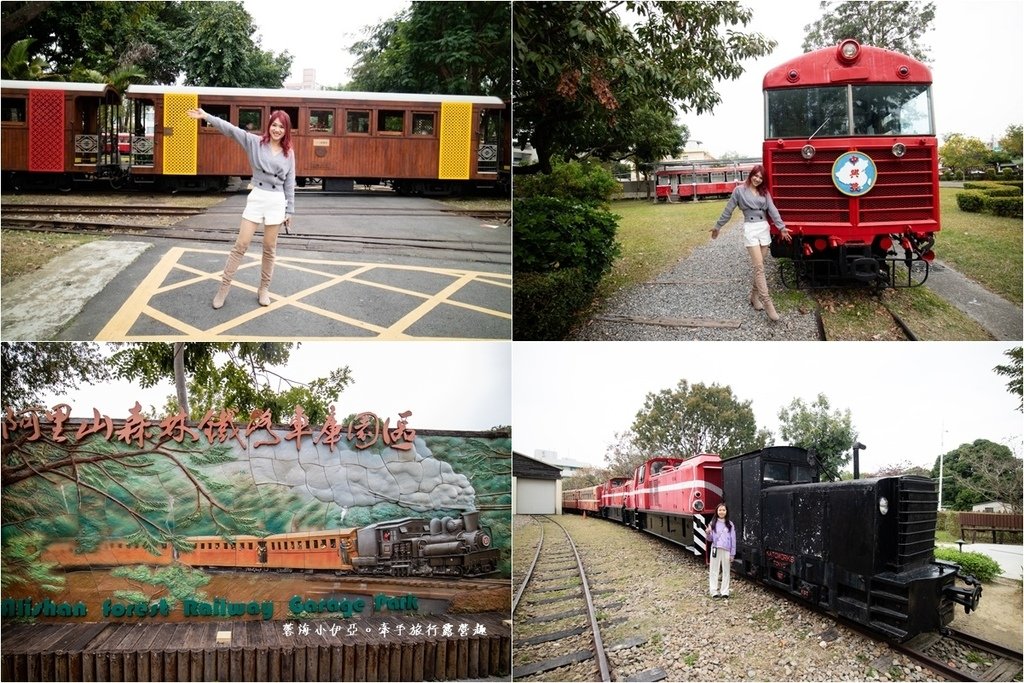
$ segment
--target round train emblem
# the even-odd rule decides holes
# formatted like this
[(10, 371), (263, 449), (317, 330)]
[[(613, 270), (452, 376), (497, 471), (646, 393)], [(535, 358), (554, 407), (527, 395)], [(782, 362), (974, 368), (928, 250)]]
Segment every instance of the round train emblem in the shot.
[(865, 194), (873, 188), (877, 181), (877, 166), (871, 158), (862, 152), (848, 152), (839, 156), (833, 165), (832, 172), (832, 180), (836, 188), (842, 193), (848, 196), (858, 197)]

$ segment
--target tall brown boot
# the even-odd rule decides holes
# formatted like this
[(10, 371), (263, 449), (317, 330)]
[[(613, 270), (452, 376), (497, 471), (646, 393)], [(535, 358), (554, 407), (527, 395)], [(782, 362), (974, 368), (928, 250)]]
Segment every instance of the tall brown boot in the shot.
[(220, 309), (224, 304), (231, 287), (232, 281), (239, 265), (248, 247), (248, 242), (241, 242), (237, 240), (229, 255), (222, 275), (222, 279), (220, 287), (212, 302), (213, 309)]
[(258, 301), (261, 306), (269, 306), (271, 302), (269, 292), (269, 288), (273, 273), (276, 255), (276, 234), (272, 240), (266, 233), (263, 245), (261, 276), (261, 280), (258, 292)]
[(761, 302), (757, 289), (756, 283), (751, 285), (752, 287), (749, 296), (750, 303), (755, 311), (761, 311), (765, 309)]
[(754, 283), (757, 294), (769, 319), (773, 321), (779, 321), (779, 316), (775, 309), (774, 305), (768, 290), (763, 262), (756, 262), (753, 264), (754, 276)]

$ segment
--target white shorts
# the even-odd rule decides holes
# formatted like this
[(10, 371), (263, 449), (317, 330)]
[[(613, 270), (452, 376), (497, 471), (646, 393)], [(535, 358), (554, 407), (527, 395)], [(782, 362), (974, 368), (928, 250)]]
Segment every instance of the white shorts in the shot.
[(286, 200), (284, 193), (265, 190), (258, 188), (253, 188), (250, 192), (242, 218), (257, 224), (263, 223), (269, 226), (280, 225), (285, 220)]
[(744, 243), (746, 247), (763, 246), (770, 245), (771, 239), (769, 225), (767, 221), (752, 221), (750, 222), (745, 222), (743, 227), (744, 237)]

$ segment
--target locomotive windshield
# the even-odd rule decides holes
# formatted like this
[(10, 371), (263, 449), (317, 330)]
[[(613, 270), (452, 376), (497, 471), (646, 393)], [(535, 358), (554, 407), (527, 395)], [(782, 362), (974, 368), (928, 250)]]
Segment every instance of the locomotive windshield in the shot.
[(766, 91), (766, 138), (801, 138), (885, 135), (933, 135), (930, 100), (930, 86), (919, 84), (901, 85), (866, 85), (834, 86), (772, 90)]

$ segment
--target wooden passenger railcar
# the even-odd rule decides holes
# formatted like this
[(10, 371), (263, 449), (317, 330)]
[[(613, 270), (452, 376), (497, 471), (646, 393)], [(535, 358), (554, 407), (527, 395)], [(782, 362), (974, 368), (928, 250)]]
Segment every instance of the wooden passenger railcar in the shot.
[(328, 570), (348, 572), (352, 570), (352, 560), (358, 555), (356, 551), (356, 540), (357, 528), (345, 528), (323, 531), (276, 534), (265, 539), (267, 544), (267, 561), (265, 566), (269, 568), (286, 568), (302, 570)]
[(92, 552), (79, 552), (77, 543), (70, 541), (60, 541), (52, 543), (43, 550), (42, 557), (43, 561), (58, 563), (64, 570), (110, 567), (125, 565), (147, 565), (160, 566), (172, 564), (173, 554), (168, 544), (161, 544), (158, 553), (154, 554), (143, 548), (126, 544), (123, 540), (102, 541)]
[(280, 109), (290, 114), (298, 184), (317, 177), (324, 180), (324, 189), (345, 189), (353, 183), (388, 183), (401, 192), (430, 194), (482, 186), (501, 186), (510, 171), (509, 117), (500, 98), (471, 96), (132, 85), (122, 98), (108, 85), (3, 80), (3, 178), (17, 187), (37, 183), (69, 188), (75, 181), (109, 177), (114, 185), (147, 183), (172, 188), (213, 189), (225, 187), (229, 177), (251, 175), (250, 167), (240, 147), (214, 129), (187, 116), (187, 110), (197, 106), (240, 127), (262, 133), (271, 112)]
[(35, 81), (1, 81), (2, 101), (0, 105), (0, 128), (4, 142), (0, 147), (0, 163), (5, 176), (15, 173), (25, 177), (35, 175), (51, 181), (56, 185), (69, 187), (73, 174), (95, 175), (120, 166), (116, 141), (116, 128), (108, 124), (120, 108), (122, 99), (112, 87), (102, 84)]
[(240, 535), (235, 537), (230, 542), (221, 536), (195, 536), (188, 539), (194, 546), (193, 551), (180, 553), (178, 558), (181, 563), (194, 567), (246, 567), (253, 568), (261, 566), (259, 545), (264, 540), (256, 536)]

